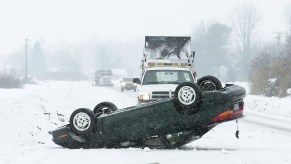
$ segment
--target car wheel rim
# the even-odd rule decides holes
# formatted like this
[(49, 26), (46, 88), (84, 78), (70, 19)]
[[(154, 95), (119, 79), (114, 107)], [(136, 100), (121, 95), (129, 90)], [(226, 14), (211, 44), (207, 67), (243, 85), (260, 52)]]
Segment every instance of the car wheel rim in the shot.
[(103, 114), (108, 114), (112, 112), (112, 109), (108, 107), (104, 106), (103, 106), (101, 107), (97, 110), (97, 111), (96, 115), (99, 116)]
[(201, 81), (200, 87), (201, 91), (212, 91), (216, 90), (216, 86), (215, 83), (210, 80), (206, 80), (202, 82)]
[(73, 119), (73, 124), (76, 129), (80, 131), (84, 131), (88, 129), (89, 129), (89, 128), (91, 124), (91, 120), (88, 114), (84, 113), (85, 112), (81, 112), (77, 114), (76, 114)]
[(196, 94), (194, 89), (192, 87), (188, 86), (184, 86), (179, 90), (178, 94), (178, 98), (181, 103), (185, 105), (189, 105), (193, 103), (194, 102), (196, 98)]

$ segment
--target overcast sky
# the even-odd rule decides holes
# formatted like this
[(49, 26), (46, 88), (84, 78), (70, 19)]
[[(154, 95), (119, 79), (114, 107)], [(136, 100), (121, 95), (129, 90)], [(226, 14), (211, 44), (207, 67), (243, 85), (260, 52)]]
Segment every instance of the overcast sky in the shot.
[[(55, 44), (64, 41), (77, 42), (94, 38), (109, 40), (127, 40), (132, 39), (146, 35), (190, 35), (194, 27), (202, 21), (207, 22), (215, 22), (228, 23), (229, 17), (233, 12), (234, 6), (243, 4), (243, 0), (0, 0), (0, 55), (4, 55), (17, 49), (23, 45), (26, 37), (32, 41), (42, 39), (51, 44)], [(261, 16), (261, 21), (258, 30), (264, 39), (270, 39), (274, 37), (273, 32), (280, 31), (287, 31), (286, 14), (287, 6), (291, 4), (291, 0), (257, 0), (253, 1), (245, 1), (255, 4)]]

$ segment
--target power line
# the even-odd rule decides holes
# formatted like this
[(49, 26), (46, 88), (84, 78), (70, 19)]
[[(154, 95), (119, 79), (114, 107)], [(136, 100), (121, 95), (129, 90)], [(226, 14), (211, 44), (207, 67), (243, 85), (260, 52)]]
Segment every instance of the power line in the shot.
[(28, 40), (26, 37), (25, 42), (25, 83), (27, 83), (27, 79), (28, 69)]

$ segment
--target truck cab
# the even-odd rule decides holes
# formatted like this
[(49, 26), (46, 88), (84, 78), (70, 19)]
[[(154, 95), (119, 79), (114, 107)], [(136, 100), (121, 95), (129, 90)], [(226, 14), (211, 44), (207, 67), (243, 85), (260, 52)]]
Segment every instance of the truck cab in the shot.
[(113, 86), (112, 77), (112, 71), (110, 70), (97, 70), (95, 73), (95, 85), (98, 86)]
[(174, 95), (175, 90), (177, 86), (181, 83), (186, 82), (190, 82), (194, 83), (196, 81), (194, 77), (192, 72), (188, 69), (187, 68), (173, 67), (158, 67), (156, 68), (150, 68), (146, 70), (145, 69), (144, 75), (139, 83), (137, 79), (137, 83), (141, 84), (139, 85), (138, 86), (138, 102), (139, 104), (166, 98), (172, 98)]
[(185, 82), (196, 82), (196, 74), (194, 64), (194, 57), (195, 53), (191, 51), (191, 37), (171, 36), (145, 36), (145, 44), (143, 57), (141, 65), (141, 79), (134, 79), (134, 83), (140, 84), (137, 87), (137, 98), (139, 104), (166, 98), (170, 98), (174, 96), (174, 92), (176, 88), (180, 83)]

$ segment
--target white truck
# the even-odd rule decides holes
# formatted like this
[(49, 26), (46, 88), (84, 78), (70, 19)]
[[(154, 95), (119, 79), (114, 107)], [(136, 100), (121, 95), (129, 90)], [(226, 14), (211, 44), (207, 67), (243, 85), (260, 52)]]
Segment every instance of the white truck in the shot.
[(191, 37), (171, 36), (146, 36), (145, 39), (144, 52), (142, 61), (141, 66), (141, 79), (137, 78), (134, 79), (134, 83), (138, 83), (137, 90), (137, 98), (139, 104), (166, 98), (170, 98), (174, 96), (174, 92), (179, 83), (186, 82), (196, 82), (196, 74), (194, 64), (193, 66), (195, 53), (191, 51)]

